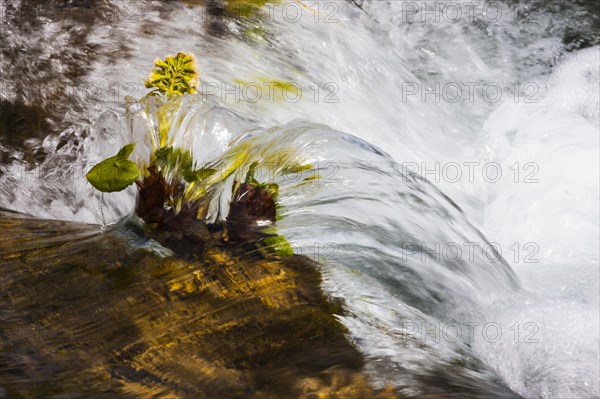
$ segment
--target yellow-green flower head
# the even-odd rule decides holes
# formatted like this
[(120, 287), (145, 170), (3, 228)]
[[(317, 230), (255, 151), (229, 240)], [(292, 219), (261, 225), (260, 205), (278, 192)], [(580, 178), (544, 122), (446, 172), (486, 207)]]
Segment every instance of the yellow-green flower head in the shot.
[(145, 82), (145, 87), (155, 89), (150, 92), (151, 96), (159, 94), (170, 96), (196, 93), (199, 78), (199, 74), (196, 63), (195, 57), (191, 54), (179, 52), (176, 56), (168, 55), (165, 60), (156, 59), (154, 63), (155, 69), (153, 69), (149, 77)]

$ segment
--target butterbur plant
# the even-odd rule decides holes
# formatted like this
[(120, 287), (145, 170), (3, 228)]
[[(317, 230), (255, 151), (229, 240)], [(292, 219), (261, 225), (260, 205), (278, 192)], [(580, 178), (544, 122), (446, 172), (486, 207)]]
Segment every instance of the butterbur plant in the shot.
[[(153, 89), (148, 95), (153, 96), (157, 95), (170, 97), (196, 93), (199, 76), (194, 55), (180, 52), (175, 56), (167, 56), (165, 60), (156, 59), (154, 64), (155, 68), (145, 82), (145, 87)], [(97, 189), (102, 192), (111, 192), (122, 191), (137, 180), (140, 176), (139, 170), (134, 162), (127, 159), (135, 147), (135, 143), (131, 143), (120, 150), (117, 155), (104, 160), (92, 168), (86, 175), (87, 180)], [(167, 142), (170, 123), (167, 110), (163, 108), (159, 111), (160, 141), (156, 147), (153, 163), (167, 163), (173, 160), (173, 149), (169, 150), (163, 149)], [(185, 156), (190, 160), (184, 165), (191, 165), (191, 154), (184, 152), (176, 152), (177, 155)]]
[[(135, 104), (145, 104), (147, 115), (152, 116), (141, 129), (133, 128), (132, 132), (147, 131), (143, 136), (131, 134), (141, 140), (150, 136), (151, 150), (148, 160), (138, 160), (137, 164), (128, 158), (135, 149), (136, 142), (126, 145), (115, 155), (94, 166), (86, 175), (87, 180), (102, 193), (120, 191), (135, 183), (138, 188), (138, 200), (136, 213), (151, 231), (178, 232), (172, 235), (173, 240), (189, 239), (197, 244), (202, 231), (208, 226), (204, 221), (212, 198), (227, 179), (233, 175), (233, 196), (226, 222), (219, 225), (212, 223), (211, 231), (222, 229), (224, 239), (243, 240), (257, 235), (241, 233), (273, 224), (277, 220), (275, 200), (278, 194), (278, 186), (274, 183), (261, 183), (254, 177), (259, 163), (250, 161), (248, 145), (239, 145), (223, 154), (222, 159), (199, 168), (181, 131), (181, 120), (186, 117), (188, 108), (181, 105), (195, 99), (185, 97), (196, 94), (199, 75), (193, 55), (180, 52), (163, 60), (157, 59), (150, 75), (144, 84), (152, 91)], [(265, 233), (261, 242), (278, 254), (288, 254), (292, 251), (283, 238), (273, 240), (274, 235)], [(244, 179), (242, 170), (243, 165), (250, 165)], [(281, 157), (281, 154), (269, 154), (273, 157)]]
[(86, 175), (86, 179), (97, 189), (102, 192), (111, 192), (122, 191), (137, 180), (140, 176), (139, 170), (136, 164), (128, 158), (135, 148), (135, 144), (133, 143), (125, 146), (114, 156), (107, 159), (94, 166)]
[(197, 93), (197, 87), (199, 76), (195, 59), (193, 55), (179, 52), (176, 56), (167, 56), (165, 60), (156, 59), (154, 64), (155, 68), (151, 73), (149, 78), (145, 82), (145, 87), (153, 89), (148, 95), (162, 95), (171, 96)]

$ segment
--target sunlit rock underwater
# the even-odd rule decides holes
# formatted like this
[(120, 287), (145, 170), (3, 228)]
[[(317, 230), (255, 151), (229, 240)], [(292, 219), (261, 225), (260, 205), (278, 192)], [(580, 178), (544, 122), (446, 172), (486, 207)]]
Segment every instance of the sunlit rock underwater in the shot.
[(0, 0), (0, 398), (345, 398), (591, 398), (600, 396), (600, 196), (599, 192), (600, 70), (600, 15), (594, 1), (537, 0), (531, 1), (217, 0), (146, 1), (91, 0), (71, 1)]

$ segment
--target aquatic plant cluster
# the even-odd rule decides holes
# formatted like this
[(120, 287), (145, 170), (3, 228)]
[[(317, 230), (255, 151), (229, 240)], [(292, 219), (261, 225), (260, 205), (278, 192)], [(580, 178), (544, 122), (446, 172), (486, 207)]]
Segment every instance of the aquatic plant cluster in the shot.
[(203, 230), (202, 221), (206, 215), (213, 186), (223, 182), (238, 170), (245, 163), (249, 165), (243, 181), (234, 180), (233, 195), (223, 233), (224, 239), (238, 241), (244, 237), (260, 238), (262, 243), (281, 255), (292, 255), (292, 249), (284, 238), (256, 231), (249, 235), (243, 233), (255, 228), (272, 225), (277, 218), (276, 200), (279, 186), (273, 182), (259, 182), (254, 176), (259, 163), (247, 159), (247, 154), (241, 152), (234, 158), (238, 161), (226, 166), (224, 170), (215, 164), (199, 168), (189, 147), (174, 145), (169, 133), (175, 122), (174, 116), (181, 106), (181, 97), (196, 94), (200, 75), (193, 55), (180, 52), (173, 56), (169, 55), (164, 60), (156, 59), (151, 73), (144, 86), (152, 90), (138, 102), (143, 103), (145, 98), (160, 97), (160, 102), (155, 113), (158, 123), (158, 136), (151, 135), (152, 151), (149, 159), (138, 164), (129, 159), (136, 146), (136, 142), (125, 145), (116, 155), (104, 160), (93, 167), (86, 175), (87, 180), (100, 192), (111, 192), (122, 191), (132, 184), (137, 183), (139, 195), (136, 213), (152, 231), (172, 232), (184, 229), (189, 233), (186, 237), (198, 245), (197, 230)]

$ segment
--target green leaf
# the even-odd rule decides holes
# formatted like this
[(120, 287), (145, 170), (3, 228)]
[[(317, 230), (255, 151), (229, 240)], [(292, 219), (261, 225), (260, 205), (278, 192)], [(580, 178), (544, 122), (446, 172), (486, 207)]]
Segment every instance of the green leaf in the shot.
[(119, 157), (128, 158), (129, 156), (133, 151), (135, 147), (135, 143), (131, 143), (131, 144), (126, 145), (118, 152), (117, 157)]
[(259, 187), (267, 191), (272, 197), (275, 201), (277, 199), (279, 191), (279, 185), (275, 183), (264, 183), (259, 185)]
[(206, 179), (216, 173), (218, 169), (208, 168), (202, 168), (197, 170), (184, 170), (183, 175), (184, 179), (189, 183), (197, 181), (201, 181)]
[(262, 241), (266, 244), (269, 249), (273, 251), (278, 255), (283, 257), (286, 256), (293, 256), (294, 254), (293, 249), (287, 240), (282, 236), (269, 236)]
[(156, 164), (158, 165), (160, 170), (182, 171), (184, 175), (188, 173), (192, 170), (194, 164), (192, 155), (190, 151), (185, 149), (170, 147), (163, 147), (155, 152), (156, 160)]
[(256, 168), (258, 167), (258, 163), (259, 162), (255, 161), (250, 166), (245, 178), (245, 183), (253, 184), (254, 185), (259, 186), (260, 183), (254, 178)]
[(283, 173), (286, 174), (297, 174), (311, 169), (315, 166), (312, 164), (302, 164), (292, 163), (294, 164), (286, 165), (287, 166), (283, 168)]
[(133, 143), (123, 147), (116, 156), (111, 157), (95, 165), (86, 175), (86, 179), (97, 189), (102, 192), (114, 192), (123, 190), (133, 183), (139, 178), (140, 174), (136, 164), (127, 158), (136, 146)]

